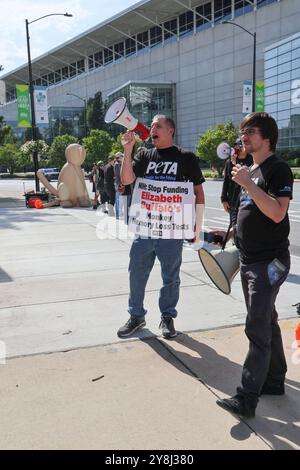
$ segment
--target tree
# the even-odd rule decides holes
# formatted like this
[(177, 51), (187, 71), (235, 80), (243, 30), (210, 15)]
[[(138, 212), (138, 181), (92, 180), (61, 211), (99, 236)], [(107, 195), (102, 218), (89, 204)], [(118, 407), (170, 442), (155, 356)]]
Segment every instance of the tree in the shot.
[(111, 154), (113, 146), (115, 143), (114, 139), (106, 132), (98, 129), (93, 129), (90, 133), (89, 137), (83, 139), (83, 145), (87, 153), (87, 157), (86, 162), (88, 166), (91, 166), (93, 162), (96, 162), (100, 160), (107, 161), (108, 156)]
[(222, 172), (224, 167), (224, 161), (218, 158), (217, 155), (216, 150), (219, 144), (224, 141), (228, 143), (231, 146), (233, 146), (238, 137), (238, 129), (231, 121), (224, 124), (217, 124), (214, 128), (209, 129), (203, 136), (201, 136), (196, 146), (196, 152), (199, 157), (204, 160), (208, 162), (211, 168), (215, 168), (218, 172), (219, 176), (222, 176)]
[(87, 125), (89, 129), (94, 129), (107, 130), (107, 126), (104, 120), (105, 110), (105, 105), (102, 99), (102, 92), (97, 92), (94, 97), (89, 99), (87, 103), (87, 113), (86, 111), (87, 119)]
[(60, 168), (66, 163), (65, 152), (67, 146), (74, 143), (78, 143), (77, 138), (69, 135), (63, 135), (61, 136), (57, 136), (54, 140), (50, 148), (48, 155), (49, 158), (48, 163), (51, 166), (55, 167)]
[(7, 125), (5, 120), (3, 116), (0, 116), (0, 145), (2, 145), (6, 143), (12, 143), (14, 142), (13, 133), (11, 126)]
[(12, 175), (18, 165), (19, 149), (19, 147), (15, 144), (9, 143), (7, 143), (0, 147), (0, 167), (8, 169), (10, 174)]
[(49, 148), (47, 144), (42, 140), (37, 140), (35, 141), (31, 140), (26, 142), (21, 146), (20, 151), (20, 155), (18, 161), (19, 166), (24, 168), (33, 167), (33, 151), (35, 150), (37, 151), (39, 162), (42, 167), (45, 165), (41, 162), (46, 162), (48, 156)]

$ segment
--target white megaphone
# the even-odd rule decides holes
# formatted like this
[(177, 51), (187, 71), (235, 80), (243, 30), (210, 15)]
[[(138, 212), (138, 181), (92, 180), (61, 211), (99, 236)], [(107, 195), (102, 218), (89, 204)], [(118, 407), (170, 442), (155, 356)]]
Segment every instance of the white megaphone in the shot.
[(217, 155), (220, 159), (224, 160), (228, 158), (228, 157), (232, 155), (232, 153), (234, 150), (228, 143), (224, 142), (223, 142), (219, 144), (217, 148)]
[(204, 269), (211, 280), (220, 291), (228, 295), (231, 291), (231, 284), (239, 269), (239, 251), (236, 246), (233, 245), (224, 249), (216, 248), (202, 248), (198, 251), (199, 257)]
[(127, 107), (126, 98), (122, 97), (114, 102), (109, 108), (106, 113), (104, 119), (107, 124), (115, 123), (123, 126), (129, 130), (134, 132), (141, 140), (145, 141), (149, 138), (150, 134), (150, 130), (136, 119), (132, 116)]

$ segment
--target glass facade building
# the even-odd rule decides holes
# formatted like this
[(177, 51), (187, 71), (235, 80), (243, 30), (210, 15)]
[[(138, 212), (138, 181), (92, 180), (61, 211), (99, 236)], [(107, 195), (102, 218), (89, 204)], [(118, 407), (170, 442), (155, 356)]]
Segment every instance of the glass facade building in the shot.
[(265, 51), (265, 62), (264, 66), (265, 84), (265, 110), (273, 116), (277, 121), (279, 129), (279, 136), (278, 149), (300, 149), (300, 32), (292, 36), (269, 47)]
[(147, 126), (150, 126), (153, 117), (158, 114), (164, 114), (172, 118), (173, 118), (176, 123), (176, 108), (175, 85), (174, 83), (158, 83), (136, 82), (129, 82), (108, 95), (108, 104), (110, 104), (120, 97), (126, 97), (128, 108), (132, 115)]

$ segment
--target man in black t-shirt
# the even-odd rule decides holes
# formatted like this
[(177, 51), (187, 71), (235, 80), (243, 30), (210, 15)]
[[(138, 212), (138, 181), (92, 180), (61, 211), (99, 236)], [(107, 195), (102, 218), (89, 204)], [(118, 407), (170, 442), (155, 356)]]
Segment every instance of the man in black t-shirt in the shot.
[(242, 187), (240, 198), (235, 237), (235, 242), (240, 251), (241, 280), (247, 309), (247, 315), (245, 332), (249, 340), (249, 351), (243, 367), (241, 387), (237, 387), (237, 393), (234, 397), (217, 401), (218, 405), (227, 410), (246, 417), (254, 416), (259, 396), (263, 394), (274, 395), (283, 395), (285, 377), (287, 368), (275, 304), (280, 287), (287, 277), (290, 267), (289, 244), (288, 238), (290, 229), (288, 214), (289, 203), (292, 196), (293, 178), (289, 165), (274, 155), (278, 138), (278, 128), (275, 120), (266, 113), (251, 113), (242, 122), (240, 132), (243, 144), (247, 152), (252, 154), (254, 162), (250, 168), (236, 164), (232, 172), (233, 180)]
[[(127, 337), (146, 324), (145, 319), (146, 311), (143, 306), (146, 285), (156, 257), (160, 261), (163, 286), (160, 291), (159, 306), (161, 313), (161, 321), (162, 335), (166, 338), (174, 338), (177, 334), (174, 325), (174, 319), (177, 315), (176, 307), (179, 297), (180, 280), (179, 275), (182, 259), (183, 239), (143, 238), (138, 236), (133, 241), (130, 253), (129, 275), (130, 279), (129, 312), (130, 318), (125, 325), (118, 330), (118, 337), (123, 338)], [(151, 127), (151, 135), (154, 148), (150, 149), (141, 148), (132, 162), (132, 153), (135, 142), (135, 136), (133, 132), (128, 132), (122, 137), (125, 142), (124, 148), (124, 158), (122, 163), (121, 174), (122, 183), (126, 185), (132, 184), (138, 176), (146, 180), (172, 182), (189, 182), (193, 184), (194, 192), (196, 199), (196, 225), (195, 234), (197, 239), (200, 235), (201, 225), (201, 211), (204, 205), (204, 195), (202, 185), (204, 179), (198, 164), (198, 160), (194, 154), (180, 149), (173, 144), (173, 138), (175, 130), (174, 120), (160, 114), (153, 119)], [(200, 216), (197, 222), (197, 212)]]

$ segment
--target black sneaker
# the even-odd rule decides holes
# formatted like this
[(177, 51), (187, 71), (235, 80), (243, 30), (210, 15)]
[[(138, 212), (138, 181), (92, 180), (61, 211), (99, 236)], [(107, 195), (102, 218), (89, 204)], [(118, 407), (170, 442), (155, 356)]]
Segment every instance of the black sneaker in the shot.
[(229, 412), (237, 414), (237, 415), (249, 418), (255, 416), (255, 407), (251, 405), (245, 397), (238, 395), (236, 395), (232, 397), (227, 399), (221, 399), (216, 401), (217, 404), (224, 409)]
[(260, 394), (261, 395), (277, 395), (277, 396), (286, 394), (285, 393), (285, 390), (284, 383), (280, 383), (277, 385), (270, 385), (266, 383), (265, 383), (262, 388)]
[(131, 316), (129, 320), (127, 321), (125, 325), (120, 328), (117, 333), (118, 337), (122, 338), (127, 337), (134, 333), (134, 332), (140, 328), (144, 327), (146, 324), (145, 318), (143, 317), (139, 317)]
[(171, 317), (162, 317), (159, 327), (160, 328), (162, 329), (162, 336), (167, 339), (173, 338), (177, 336), (177, 331), (175, 330), (173, 318)]

